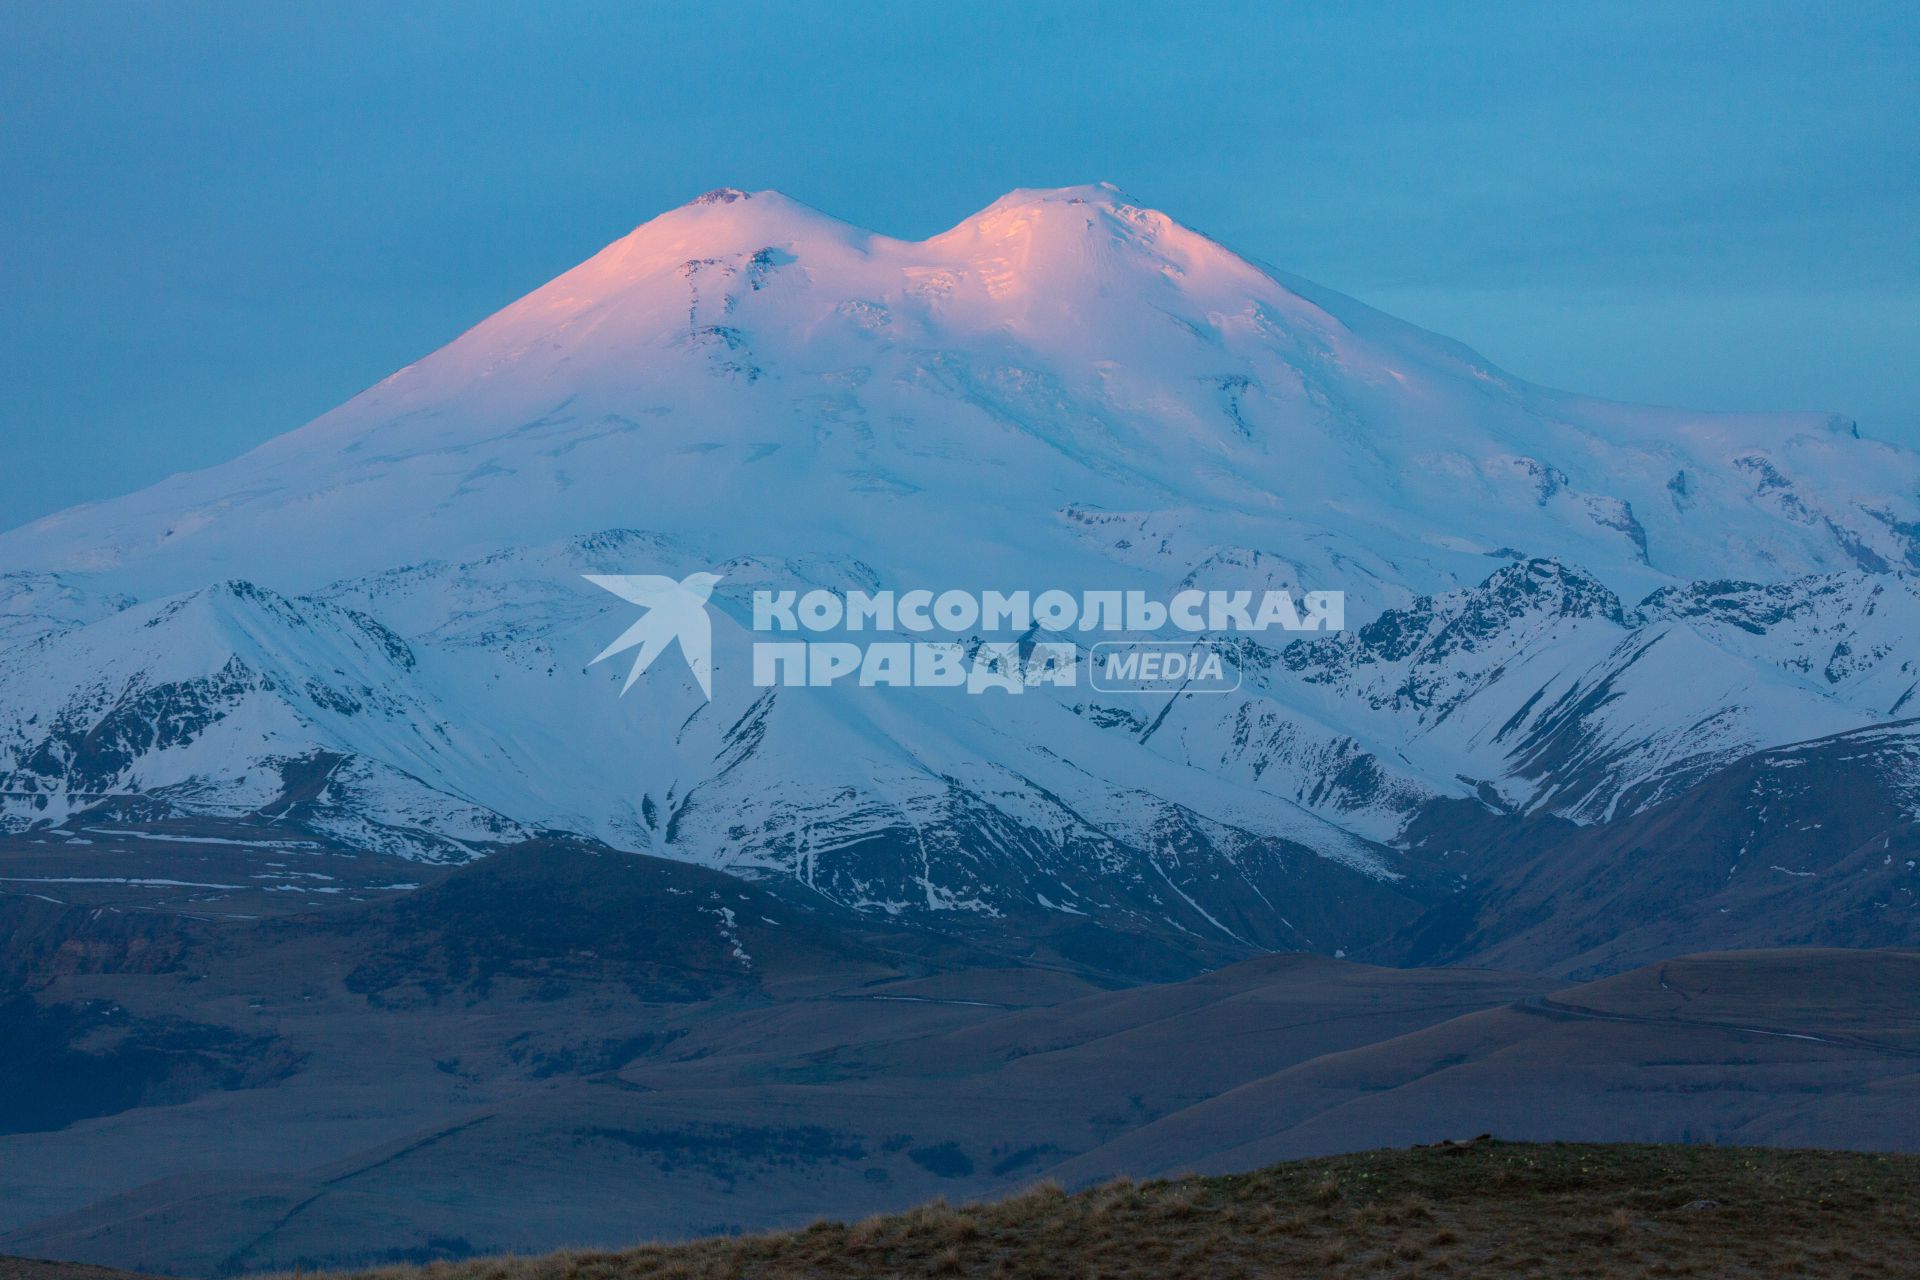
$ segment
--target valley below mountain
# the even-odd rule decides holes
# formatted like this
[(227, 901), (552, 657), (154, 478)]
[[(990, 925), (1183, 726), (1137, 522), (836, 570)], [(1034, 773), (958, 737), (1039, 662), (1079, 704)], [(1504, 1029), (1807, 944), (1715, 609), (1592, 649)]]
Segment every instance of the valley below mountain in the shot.
[(8, 847), (5, 896), (7, 1078), (36, 1082), (0, 1110), (0, 1252), (191, 1277), (357, 1265), (801, 1226), (830, 1206), (842, 1216), (1008, 1194), (1048, 1177), (1074, 1188), (1112, 1177), (1243, 1170), (1280, 1159), (1468, 1136), (1914, 1149), (1913, 1092), (1920, 1084), (1920, 952), (1880, 950), (1764, 950), (1678, 957), (1592, 983), (1477, 967), (1386, 968), (1295, 953), (1261, 956), (1160, 983), (1068, 958), (1059, 941), (874, 922), (700, 868), (563, 837), (543, 837), (393, 889), (389, 855), (337, 853), (304, 864), (330, 880), (286, 881), (284, 849), (197, 843), (176, 828), (147, 843), (127, 833), (94, 866), (147, 875), (26, 879), (40, 853)]

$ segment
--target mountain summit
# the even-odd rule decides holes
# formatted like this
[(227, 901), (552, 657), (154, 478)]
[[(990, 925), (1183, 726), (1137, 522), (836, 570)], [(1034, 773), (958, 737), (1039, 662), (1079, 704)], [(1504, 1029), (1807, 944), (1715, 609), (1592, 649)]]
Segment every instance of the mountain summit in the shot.
[(1268, 271), (1106, 185), (1013, 192), (948, 231), (916, 243), (863, 232), (776, 193), (720, 190), (663, 214), (334, 411), (232, 462), (0, 535), (0, 565), (88, 573), (139, 595), (239, 575), (296, 591), (412, 557), (456, 557), (613, 526), (671, 529), (721, 560), (776, 544), (865, 557), (885, 542), (894, 573), (948, 578), (1114, 558), (1068, 510), (1094, 510), (1137, 551), (1149, 526), (1178, 560), (1234, 549), (1277, 557), (1297, 580), (1339, 585), (1374, 608), (1480, 580), (1500, 557), (1550, 555), (1589, 567), (1625, 597), (1709, 575), (1759, 580), (1822, 569), (1920, 567), (1920, 460), (1820, 415), (1733, 415), (1632, 408), (1531, 387), (1459, 346), (1300, 280)]

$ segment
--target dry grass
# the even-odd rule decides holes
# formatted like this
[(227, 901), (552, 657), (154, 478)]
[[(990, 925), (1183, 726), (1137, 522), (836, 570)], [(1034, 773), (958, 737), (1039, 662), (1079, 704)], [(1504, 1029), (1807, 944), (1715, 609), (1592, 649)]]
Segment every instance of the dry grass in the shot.
[(960, 1207), (938, 1202), (852, 1224), (822, 1222), (796, 1232), (642, 1247), (618, 1253), (560, 1253), (537, 1258), (499, 1258), (361, 1273), (370, 1280), (832, 1280), (879, 1277), (1302, 1277), (1729, 1277), (1920, 1276), (1920, 1158), (1835, 1152), (1626, 1145), (1518, 1144), (1481, 1140), (1474, 1143), (1295, 1162), (1246, 1175), (1141, 1183), (1123, 1180), (1070, 1196), (1048, 1183), (1005, 1201)]

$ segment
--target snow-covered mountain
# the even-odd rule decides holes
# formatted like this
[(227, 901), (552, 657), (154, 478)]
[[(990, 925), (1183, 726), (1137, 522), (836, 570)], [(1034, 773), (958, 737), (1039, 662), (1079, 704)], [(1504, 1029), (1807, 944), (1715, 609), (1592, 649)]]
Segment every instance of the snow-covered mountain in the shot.
[[(1600, 825), (1645, 810), (1752, 752), (1913, 716), (1920, 646), (1920, 459), (1822, 415), (1726, 415), (1617, 405), (1529, 386), (1455, 344), (1244, 258), (1107, 187), (1015, 192), (941, 236), (909, 243), (851, 228), (773, 193), (714, 192), (653, 221), (338, 409), (231, 462), (0, 534), (0, 815), (17, 828), (134, 795), (182, 810), (292, 812), (333, 839), (458, 858), (544, 827), (795, 883), (870, 912), (1110, 917), (1236, 945), (1354, 948), (1402, 925), (1438, 891), (1397, 843), (1417, 812), (1452, 800)], [(1242, 680), (1230, 695), (1104, 695), (1082, 684), (995, 699), (921, 689), (764, 689), (747, 680), (751, 592), (757, 587), (1139, 590), (1157, 598), (1190, 586), (1345, 590), (1352, 631), (1318, 638), (1218, 638)], [(622, 699), (623, 672), (589, 662), (633, 615), (581, 575), (717, 571), (713, 701), (676, 662), (660, 662)]]
[(1178, 577), (1214, 554), (1263, 551), (1304, 578), (1387, 600), (1477, 582), (1508, 549), (1583, 565), (1625, 596), (1704, 576), (1761, 581), (1826, 569), (1920, 567), (1920, 457), (1857, 436), (1843, 419), (1640, 410), (1542, 390), (1512, 378), (1464, 348), (1257, 265), (1106, 187), (1015, 192), (946, 233), (914, 244), (859, 231), (773, 193), (715, 192), (660, 217), (331, 413), (228, 464), (39, 521), (0, 538), (0, 564), (102, 574), (151, 595), (239, 575), (285, 591), (429, 558), (462, 558), (608, 527), (665, 529), (720, 561), (780, 545), (871, 560), (890, 534), (889, 573), (949, 582), (1133, 560), (1147, 577)]

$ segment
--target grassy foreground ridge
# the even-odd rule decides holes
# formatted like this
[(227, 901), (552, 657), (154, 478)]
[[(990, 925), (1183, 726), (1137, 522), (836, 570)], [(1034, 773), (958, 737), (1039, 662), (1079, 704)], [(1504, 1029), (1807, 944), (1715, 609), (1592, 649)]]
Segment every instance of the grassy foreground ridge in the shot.
[(384, 1280), (687, 1280), (940, 1276), (987, 1277), (1339, 1277), (1920, 1276), (1920, 1157), (1843, 1152), (1641, 1145), (1528, 1144), (1480, 1141), (1292, 1162), (1247, 1174), (1139, 1183), (1123, 1180), (1071, 1195), (1046, 1184), (1004, 1201), (959, 1207), (938, 1202), (852, 1224), (821, 1223), (793, 1232), (648, 1246), (612, 1253), (565, 1252), (534, 1258), (489, 1258), (361, 1273)]

